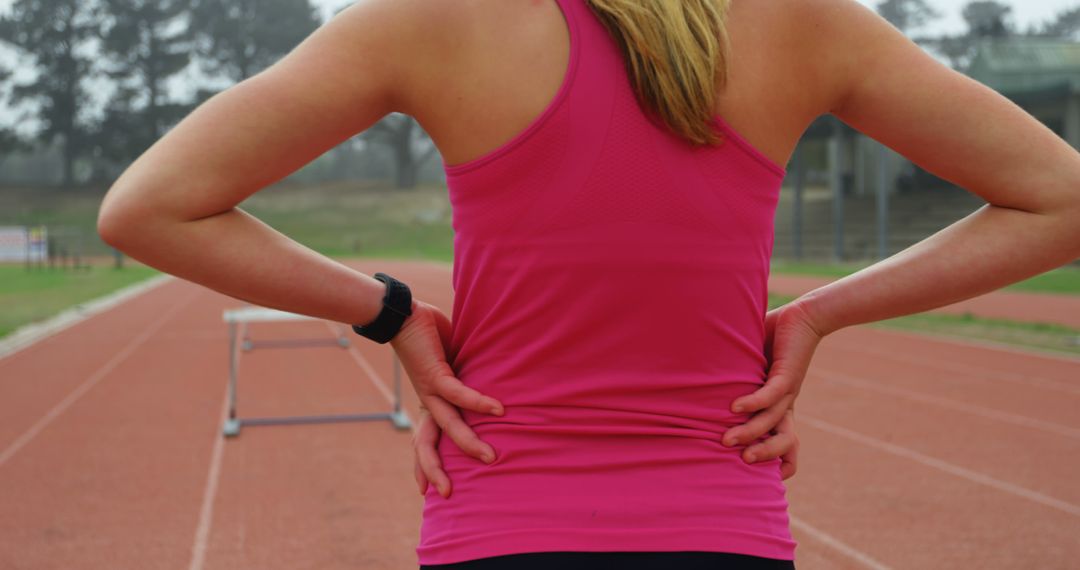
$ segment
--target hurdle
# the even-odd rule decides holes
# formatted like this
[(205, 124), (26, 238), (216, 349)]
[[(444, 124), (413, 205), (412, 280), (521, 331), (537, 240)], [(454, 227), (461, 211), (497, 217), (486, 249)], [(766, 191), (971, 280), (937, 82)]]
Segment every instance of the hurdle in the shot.
[(335, 345), (348, 349), (351, 345), (348, 326), (338, 323), (338, 335), (333, 338), (279, 339), (255, 341), (249, 336), (248, 324), (260, 322), (317, 321), (324, 319), (263, 307), (249, 306), (243, 308), (224, 310), (223, 319), (228, 325), (230, 353), (228, 395), (228, 415), (223, 428), (224, 437), (237, 437), (243, 426), (305, 424), (320, 423), (388, 420), (399, 430), (410, 429), (412, 425), (401, 404), (401, 364), (395, 352), (391, 351), (393, 364), (394, 376), (392, 411), (363, 414), (346, 414), (303, 416), (288, 416), (241, 418), (237, 415), (239, 351), (248, 352), (260, 347), (289, 347)]

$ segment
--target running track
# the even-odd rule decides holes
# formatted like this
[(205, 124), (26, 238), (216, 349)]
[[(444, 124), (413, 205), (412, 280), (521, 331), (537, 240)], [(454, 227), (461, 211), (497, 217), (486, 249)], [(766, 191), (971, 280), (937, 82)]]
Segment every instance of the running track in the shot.
[[(240, 302), (188, 282), (174, 279), (0, 360), (0, 569), (317, 569), (414, 570), (422, 500), (414, 483), (411, 434), (381, 422), (245, 428), (240, 438), (226, 441), (220, 435), (227, 374), (227, 331), (220, 314)], [(1080, 556), (1080, 360), (854, 326), (829, 337), (821, 344), (796, 408), (801, 445), (799, 474), (787, 481), (799, 570), (862, 568), (1075, 568)], [(357, 341), (352, 350), (330, 347), (253, 351), (241, 359), (240, 415), (368, 412), (388, 410), (392, 372), (390, 347)], [(362, 260), (348, 263), (367, 274), (385, 270), (409, 282), (417, 297), (451, 311), (450, 266), (441, 263)], [(330, 335), (327, 322), (255, 325), (256, 338)], [(405, 383), (406, 411), (416, 419), (417, 401)]]

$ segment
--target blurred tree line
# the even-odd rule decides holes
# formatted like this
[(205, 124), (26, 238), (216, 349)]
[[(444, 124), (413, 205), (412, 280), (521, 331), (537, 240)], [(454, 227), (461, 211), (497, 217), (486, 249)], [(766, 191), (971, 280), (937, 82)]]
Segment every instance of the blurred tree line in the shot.
[[(55, 148), (59, 169), (39, 160), (42, 182), (52, 182), (66, 188), (81, 186), (106, 187), (122, 170), (192, 110), (218, 92), (256, 74), (280, 59), (324, 22), (310, 0), (15, 0), (6, 14), (0, 15), (0, 44), (17, 53), (16, 65), (5, 69), (0, 62), (0, 104), (14, 120), (14, 124), (0, 124), (0, 181), (4, 181), (3, 168), (15, 160), (32, 163), (35, 156)], [(395, 113), (384, 118), (379, 124), (329, 152), (319, 176), (323, 179), (391, 177), (400, 188), (415, 186), (421, 165), (434, 154), (434, 146), (412, 118)], [(185, 99), (178, 99), (174, 86), (193, 70), (205, 77)], [(28, 120), (39, 127), (32, 134), (14, 127)]]
[(1031, 36), (1053, 37), (1077, 40), (1080, 35), (1080, 6), (1063, 10), (1046, 22), (1031, 25), (1024, 31), (1013, 22), (1012, 7), (1009, 3), (992, 0), (976, 0), (967, 2), (960, 11), (967, 28), (959, 34), (926, 35), (918, 33), (921, 29), (943, 17), (942, 13), (933, 7), (933, 0), (882, 0), (875, 5), (879, 14), (923, 47), (947, 59), (954, 69), (964, 72), (974, 56), (978, 40), (985, 37)]
[[(265, 69), (286, 54), (323, 23), (310, 0), (15, 0), (7, 13), (0, 16), (0, 42), (19, 56), (13, 69), (0, 66), (0, 108), (21, 110), (12, 124), (0, 124), (0, 182), (5, 181), (4, 168), (17, 160), (38, 170), (41, 181), (54, 181), (63, 187), (106, 185), (166, 131), (212, 95)], [(882, 0), (876, 4), (877, 12), (926, 49), (948, 60), (954, 68), (963, 71), (972, 58), (978, 38), (989, 36), (1030, 35), (1080, 38), (1080, 7), (1068, 9), (1044, 23), (1021, 30), (1013, 23), (1010, 4), (992, 0), (969, 1), (961, 11), (967, 27), (961, 34), (926, 35), (919, 32), (942, 16), (930, 0)], [(399, 188), (416, 185), (423, 167), (437, 150), (412, 117), (395, 113), (327, 154), (318, 175), (323, 180), (353, 178), (391, 178)], [(194, 69), (208, 79), (183, 101), (172, 88), (183, 73)], [(57, 148), (59, 161), (41, 160), (41, 154)], [(27, 121), (39, 127), (31, 134), (14, 127)], [(31, 71), (33, 78), (17, 77), (17, 71)]]

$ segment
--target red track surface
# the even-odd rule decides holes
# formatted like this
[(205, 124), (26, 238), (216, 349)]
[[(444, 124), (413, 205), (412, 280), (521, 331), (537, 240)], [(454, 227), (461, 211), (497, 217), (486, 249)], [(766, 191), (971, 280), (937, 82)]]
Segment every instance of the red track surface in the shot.
[[(411, 435), (385, 421), (315, 425), (245, 427), (241, 437), (224, 441), (220, 433), (228, 365), (227, 331), (221, 313), (242, 303), (188, 282), (174, 280), (0, 360), (0, 569), (414, 569), (422, 500), (413, 481)], [(1080, 557), (1080, 361), (855, 326), (823, 341), (798, 401), (796, 419), (802, 443), (799, 474), (787, 481), (800, 570), (859, 568), (1075, 568)], [(390, 347), (357, 341), (354, 349), (323, 347), (253, 351), (240, 358), (240, 415), (387, 412), (393, 374)], [(409, 282), (418, 297), (450, 311), (452, 294), (448, 264), (366, 260), (349, 264), (366, 273), (384, 270)], [(331, 335), (325, 322), (253, 325), (254, 338)], [(406, 411), (416, 419), (418, 402), (405, 382)]]

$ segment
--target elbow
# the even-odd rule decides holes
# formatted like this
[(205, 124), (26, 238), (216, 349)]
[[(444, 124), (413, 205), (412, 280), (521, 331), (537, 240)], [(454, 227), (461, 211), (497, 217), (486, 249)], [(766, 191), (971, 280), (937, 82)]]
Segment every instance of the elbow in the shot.
[(106, 193), (99, 207), (96, 223), (96, 231), (103, 242), (119, 250), (131, 254), (127, 249), (133, 244), (143, 240), (147, 237), (146, 232), (152, 229), (158, 220), (160, 207), (144, 189), (144, 185), (123, 184), (116, 182)]
[(96, 222), (96, 230), (99, 237), (104, 243), (117, 249), (123, 250), (123, 245), (127, 240), (126, 236), (130, 234), (132, 230), (131, 224), (127, 221), (122, 208), (110, 203), (107, 195), (99, 209)]
[(114, 188), (106, 194), (99, 208), (96, 223), (96, 230), (99, 237), (103, 242), (121, 251), (125, 251), (133, 239), (139, 239), (138, 234), (142, 225), (138, 222), (146, 219), (146, 213), (138, 213), (131, 200), (119, 199)]
[(103, 207), (99, 209), (96, 224), (96, 230), (99, 237), (104, 243), (115, 248), (120, 249), (120, 232), (122, 228), (123, 224), (116, 219), (116, 215), (110, 210)]

